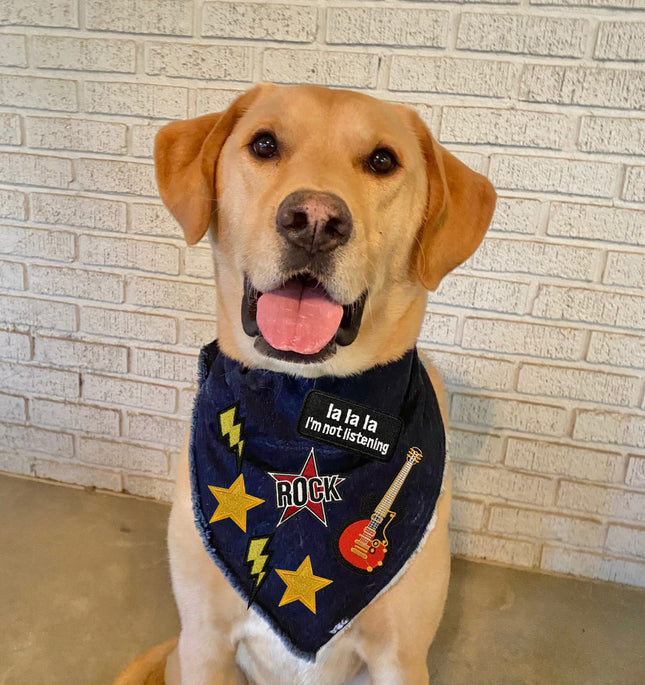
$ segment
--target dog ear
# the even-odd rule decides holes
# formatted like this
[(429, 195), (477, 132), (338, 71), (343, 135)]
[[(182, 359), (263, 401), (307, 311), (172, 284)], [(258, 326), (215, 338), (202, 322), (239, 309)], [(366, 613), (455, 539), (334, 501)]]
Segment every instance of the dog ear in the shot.
[(421, 283), (429, 290), (436, 290), (442, 278), (473, 254), (482, 240), (491, 220), (496, 200), (495, 190), (486, 177), (473, 171), (436, 142), (419, 117), (415, 115), (415, 127), (426, 162), (428, 185), (428, 195), (425, 218), (419, 234), (419, 248), (416, 259), (416, 269)]
[(257, 86), (236, 99), (224, 112), (211, 114), (188, 120), (174, 122), (163, 127), (155, 139), (154, 157), (157, 183), (163, 202), (182, 227), (186, 241), (190, 245), (196, 244), (206, 233), (215, 207), (215, 171), (218, 158), (223, 145), (238, 120), (257, 98), (264, 86)]

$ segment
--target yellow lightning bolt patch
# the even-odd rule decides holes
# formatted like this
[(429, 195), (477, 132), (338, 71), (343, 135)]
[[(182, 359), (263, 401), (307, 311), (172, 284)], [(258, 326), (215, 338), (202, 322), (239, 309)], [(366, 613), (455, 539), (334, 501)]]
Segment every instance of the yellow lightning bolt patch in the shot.
[(274, 551), (267, 549), (274, 535), (273, 533), (265, 536), (254, 536), (249, 538), (247, 546), (244, 565), (248, 567), (248, 578), (254, 580), (254, 584), (249, 596), (248, 607), (252, 604), (261, 586), (273, 568), (268, 564)]
[(218, 413), (220, 432), (222, 439), (228, 437), (228, 447), (231, 452), (235, 453), (238, 473), (241, 472), (245, 443), (243, 431), (244, 427), (244, 418), (238, 420), (237, 416), (239, 408), (239, 402), (236, 403)]

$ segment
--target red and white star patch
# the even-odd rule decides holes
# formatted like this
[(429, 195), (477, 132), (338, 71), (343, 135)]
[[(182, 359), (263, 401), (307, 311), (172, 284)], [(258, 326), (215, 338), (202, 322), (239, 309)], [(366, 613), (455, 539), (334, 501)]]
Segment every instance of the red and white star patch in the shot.
[(283, 510), (278, 526), (305, 509), (317, 518), (323, 525), (327, 526), (326, 514), (324, 504), (343, 500), (337, 490), (337, 486), (345, 480), (338, 475), (319, 475), (313, 446), (305, 463), (299, 474), (290, 474), (268, 473), (275, 481), (276, 493), (276, 507)]

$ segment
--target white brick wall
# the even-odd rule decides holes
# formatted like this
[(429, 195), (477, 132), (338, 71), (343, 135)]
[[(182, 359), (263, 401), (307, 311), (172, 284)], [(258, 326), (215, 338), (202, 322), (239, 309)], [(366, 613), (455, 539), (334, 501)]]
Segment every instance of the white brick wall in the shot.
[(240, 2), (209, 0), (0, 0), (0, 470), (165, 499), (172, 497), (173, 465), (189, 418), (195, 383), (197, 350), (216, 335), (215, 298), (208, 247), (186, 248), (176, 223), (159, 202), (151, 161), (153, 136), (166, 121), (219, 110), (255, 81), (300, 82), (357, 88), (381, 98), (415, 105), (443, 144), (494, 181), (500, 197), (489, 234), (478, 253), (430, 296), (418, 343), (443, 371), (450, 397), (454, 470), (453, 549), (457, 554), (519, 566), (645, 586), (645, 343), (642, 335), (645, 318), (645, 7), (640, 0), (470, 0), (465, 2), (276, 0)]

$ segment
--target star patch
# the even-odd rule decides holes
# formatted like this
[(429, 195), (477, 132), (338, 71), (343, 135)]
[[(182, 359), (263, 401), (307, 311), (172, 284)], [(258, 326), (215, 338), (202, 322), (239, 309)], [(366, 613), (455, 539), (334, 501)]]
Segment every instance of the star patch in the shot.
[(230, 517), (242, 531), (246, 533), (246, 515), (248, 510), (266, 501), (246, 493), (243, 475), (241, 474), (229, 488), (216, 487), (208, 485), (209, 489), (218, 502), (218, 505), (209, 522), (210, 523), (216, 522)]
[(310, 556), (308, 555), (303, 561), (296, 571), (292, 571), (276, 569), (276, 572), (285, 583), (287, 587), (279, 604), (281, 606), (291, 603), (295, 601), (299, 601), (307, 607), (312, 613), (316, 614), (316, 605), (315, 596), (316, 592), (333, 582), (332, 580), (317, 576), (313, 574)]
[(278, 526), (279, 526), (305, 508), (322, 523), (327, 526), (326, 514), (324, 506), (324, 502), (336, 502), (342, 500), (336, 487), (345, 480), (338, 475), (319, 476), (318, 472), (314, 449), (312, 446), (308, 457), (299, 474), (290, 474), (268, 473), (269, 477), (274, 478), (276, 490), (276, 507), (283, 510)]

